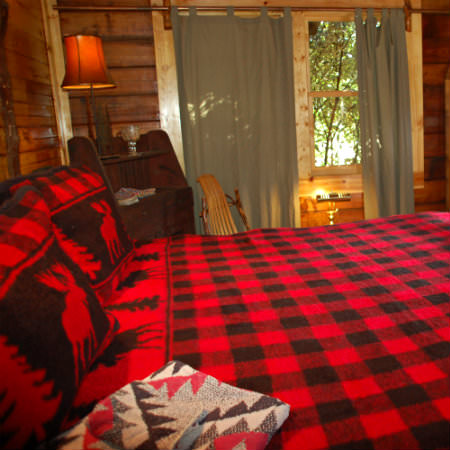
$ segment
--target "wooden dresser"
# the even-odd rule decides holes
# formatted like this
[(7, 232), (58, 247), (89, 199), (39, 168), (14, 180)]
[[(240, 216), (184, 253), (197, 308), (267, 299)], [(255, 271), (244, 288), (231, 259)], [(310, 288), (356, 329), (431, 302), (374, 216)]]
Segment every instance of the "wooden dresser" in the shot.
[(86, 164), (103, 172), (113, 192), (117, 192), (122, 187), (129, 187), (141, 189), (151, 187), (156, 187), (156, 194), (142, 199), (137, 203), (127, 206), (118, 206), (125, 225), (131, 237), (135, 239), (143, 240), (184, 233), (195, 233), (192, 189), (188, 185), (177, 159), (168, 135), (162, 130), (152, 130), (141, 136), (137, 144), (137, 155), (130, 155), (126, 153), (126, 143), (119, 138), (114, 138), (112, 154), (93, 158), (88, 158), (82, 147), (86, 146), (87, 138), (75, 137), (69, 141), (69, 149), (71, 160)]

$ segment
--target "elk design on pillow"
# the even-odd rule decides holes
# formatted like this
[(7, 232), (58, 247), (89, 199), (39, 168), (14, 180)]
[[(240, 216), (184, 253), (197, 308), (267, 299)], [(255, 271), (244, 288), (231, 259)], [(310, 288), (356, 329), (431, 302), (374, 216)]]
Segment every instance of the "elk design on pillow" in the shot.
[(111, 263), (114, 263), (115, 259), (119, 258), (123, 250), (120, 240), (117, 233), (117, 229), (115, 220), (112, 215), (112, 211), (110, 206), (105, 200), (101, 200), (101, 201), (91, 204), (92, 208), (99, 212), (103, 216), (102, 223), (100, 227), (100, 231), (103, 238), (106, 243), (110, 257)]
[[(94, 355), (94, 350), (97, 346), (97, 341), (95, 333), (90, 317), (86, 293), (76, 282), (72, 274), (65, 265), (56, 263), (46, 272), (36, 275), (36, 277), (39, 281), (47, 286), (65, 294), (65, 308), (62, 314), (62, 324), (68, 339), (71, 343), (75, 370), (75, 384), (79, 384), (81, 376), (87, 369), (87, 361), (90, 361)], [(85, 340), (88, 339), (88, 345), (86, 351)], [(74, 320), (75, 316), (79, 320)]]

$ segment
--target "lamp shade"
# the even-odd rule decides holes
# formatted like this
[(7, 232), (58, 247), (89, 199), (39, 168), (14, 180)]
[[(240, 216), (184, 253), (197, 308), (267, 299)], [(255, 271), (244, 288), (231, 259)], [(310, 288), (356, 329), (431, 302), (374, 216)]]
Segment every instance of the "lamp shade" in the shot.
[(115, 85), (109, 76), (105, 62), (101, 39), (97, 36), (89, 35), (74, 35), (64, 37), (66, 53), (66, 73), (62, 84), (62, 88), (67, 89), (102, 89), (115, 87)]

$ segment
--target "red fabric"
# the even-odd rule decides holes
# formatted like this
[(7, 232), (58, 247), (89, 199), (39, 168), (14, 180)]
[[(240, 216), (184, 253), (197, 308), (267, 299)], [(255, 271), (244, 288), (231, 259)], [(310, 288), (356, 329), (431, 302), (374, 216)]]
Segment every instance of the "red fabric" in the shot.
[(55, 228), (55, 232), (61, 247), (72, 260), (77, 263), (87, 276), (91, 285), (102, 302), (109, 299), (116, 288), (122, 269), (132, 256), (133, 244), (125, 230), (111, 194), (100, 175), (87, 168), (62, 167), (53, 170), (48, 174), (40, 176), (31, 177), (10, 187), (12, 193), (24, 185), (31, 185), (38, 189), (48, 205)]
[(115, 321), (107, 316), (101, 307), (85, 276), (67, 257), (58, 245), (53, 232), (48, 208), (37, 192), (27, 186), (18, 190), (13, 198), (0, 208), (0, 422), (0, 448), (34, 448), (36, 444), (57, 433), (71, 406), (82, 378), (88, 371), (93, 361), (109, 342)]
[(424, 213), (325, 227), (298, 229), (255, 230), (229, 237), (181, 236), (157, 240), (139, 248), (116, 298), (107, 306), (121, 324), (117, 339), (97, 362), (81, 387), (71, 419), (84, 416), (97, 401), (133, 380), (143, 378), (171, 359), (179, 360), (226, 383), (276, 397), (292, 406), (290, 416), (269, 444), (270, 449), (367, 449), (384, 450), (449, 448), (449, 407), (450, 221), (449, 213)]

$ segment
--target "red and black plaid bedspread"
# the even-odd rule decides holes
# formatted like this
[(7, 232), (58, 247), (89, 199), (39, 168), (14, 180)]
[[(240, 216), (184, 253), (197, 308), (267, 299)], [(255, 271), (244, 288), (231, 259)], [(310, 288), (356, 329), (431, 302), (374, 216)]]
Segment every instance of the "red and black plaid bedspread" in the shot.
[(291, 412), (281, 431), (268, 446), (273, 449), (352, 449), (363, 450), (448, 449), (450, 426), (449, 348), (450, 282), (450, 215), (445, 213), (426, 213), (328, 227), (257, 230), (230, 237), (187, 236), (171, 238), (168, 246), (167, 265), (169, 272), (169, 324), (167, 358), (180, 360), (230, 384), (275, 396), (291, 405)]

